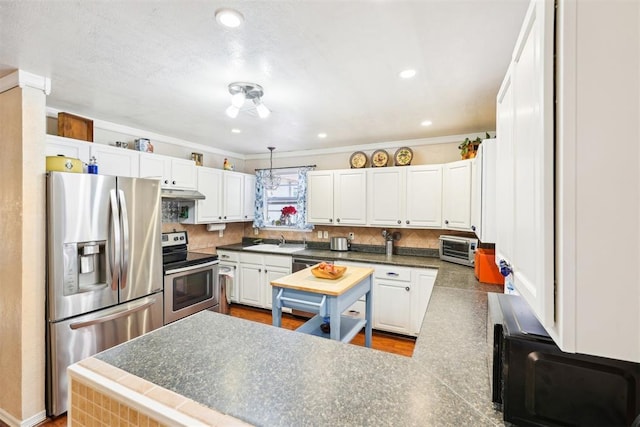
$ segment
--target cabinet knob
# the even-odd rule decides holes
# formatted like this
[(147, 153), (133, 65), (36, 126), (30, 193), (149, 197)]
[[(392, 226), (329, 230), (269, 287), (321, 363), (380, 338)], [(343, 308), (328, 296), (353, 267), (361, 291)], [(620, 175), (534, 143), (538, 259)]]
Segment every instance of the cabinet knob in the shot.
[(262, 270), (263, 269), (258, 269), (259, 274)]
[(229, 255), (220, 255), (221, 258), (225, 259), (229, 258)]
[(168, 184), (170, 182), (168, 180), (164, 180), (164, 184)]
[(397, 220), (397, 224), (401, 224), (401, 220)]
[(224, 219), (227, 219), (227, 216), (224, 216)]
[(499, 262), (500, 272), (504, 277), (506, 277), (510, 275), (513, 271), (511, 267), (505, 260), (501, 259)]
[(449, 224), (449, 221), (447, 220), (444, 221), (445, 224)]
[(406, 224), (410, 224), (410, 221), (408, 220), (406, 220)]
[(405, 288), (406, 291), (410, 291), (410, 287), (408, 286), (406, 287)]
[(329, 222), (333, 222), (332, 218), (329, 218)]
[(471, 228), (472, 231), (476, 231), (476, 226), (472, 225)]
[(340, 222), (340, 218), (337, 218), (336, 221), (338, 224)]
[(176, 181), (174, 181), (176, 180), (172, 181), (172, 185), (176, 185)]
[(268, 271), (269, 270), (265, 269), (265, 273), (268, 273)]

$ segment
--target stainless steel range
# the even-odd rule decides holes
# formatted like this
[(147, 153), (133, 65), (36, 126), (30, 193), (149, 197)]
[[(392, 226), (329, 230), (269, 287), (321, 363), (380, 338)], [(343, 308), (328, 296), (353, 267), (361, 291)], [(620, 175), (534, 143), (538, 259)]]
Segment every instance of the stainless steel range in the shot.
[(176, 231), (178, 232), (162, 233), (162, 249), (164, 280), (164, 325), (206, 309), (219, 312), (219, 299), (220, 293), (218, 273), (219, 258), (215, 255), (193, 252), (187, 250), (188, 239), (186, 231)]

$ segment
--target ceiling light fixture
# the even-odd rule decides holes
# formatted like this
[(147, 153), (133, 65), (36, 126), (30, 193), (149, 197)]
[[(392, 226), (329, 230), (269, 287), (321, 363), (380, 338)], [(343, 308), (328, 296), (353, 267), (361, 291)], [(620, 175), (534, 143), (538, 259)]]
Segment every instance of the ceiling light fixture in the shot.
[(260, 118), (265, 118), (269, 116), (271, 112), (264, 104), (261, 99), (264, 93), (263, 88), (259, 85), (254, 83), (240, 82), (236, 82), (229, 84), (228, 89), (231, 96), (231, 105), (227, 108), (226, 113), (229, 117), (233, 118), (237, 117), (238, 113), (245, 103), (246, 99), (252, 101), (255, 107), (257, 113)]
[(264, 178), (263, 182), (265, 189), (270, 190), (274, 190), (278, 188), (280, 184), (281, 178), (279, 175), (275, 175), (273, 171), (273, 150), (275, 150), (275, 147), (267, 147), (270, 152), (270, 167), (268, 171), (264, 174)]
[(317, 137), (323, 139), (327, 137), (327, 134), (325, 133), (320, 133), (316, 136), (319, 136)]
[(231, 132), (234, 133), (238, 134), (241, 133), (241, 130), (237, 128), (235, 128), (231, 129)]
[(400, 77), (404, 79), (408, 79), (414, 77), (416, 74), (416, 70), (412, 69), (408, 69), (401, 71), (399, 74)]
[(220, 9), (215, 12), (215, 16), (216, 20), (219, 24), (224, 26), (228, 28), (236, 28), (240, 26), (244, 21), (243, 15), (239, 12), (233, 9)]
[(430, 126), (432, 125), (432, 121), (428, 120), (425, 120), (421, 122), (421, 126)]

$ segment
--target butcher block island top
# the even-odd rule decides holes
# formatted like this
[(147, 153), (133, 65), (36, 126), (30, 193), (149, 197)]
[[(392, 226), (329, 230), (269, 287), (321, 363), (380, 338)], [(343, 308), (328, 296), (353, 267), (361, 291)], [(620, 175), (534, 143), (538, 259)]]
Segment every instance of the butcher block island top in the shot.
[[(170, 324), (70, 367), (70, 376), (77, 383), (78, 396), (88, 389), (95, 390), (115, 402), (129, 406), (129, 418), (156, 420), (165, 425), (201, 425), (320, 426), (460, 426), (464, 425), (489, 426), (504, 425), (501, 413), (495, 411), (491, 402), (486, 338), (487, 292), (502, 292), (501, 286), (479, 284), (474, 278), (473, 269), (432, 259), (427, 261), (439, 272), (412, 358), (405, 357), (299, 333), (221, 314), (205, 311)], [(74, 406), (70, 418), (82, 408)], [(404, 261), (403, 257), (394, 255), (393, 261)]]
[(307, 268), (275, 280), (271, 281), (271, 285), (283, 288), (292, 289), (314, 293), (336, 296), (341, 295), (360, 282), (366, 277), (374, 273), (374, 268), (365, 268), (348, 266), (343, 276), (335, 280), (318, 278), (314, 276), (311, 272), (312, 267)]

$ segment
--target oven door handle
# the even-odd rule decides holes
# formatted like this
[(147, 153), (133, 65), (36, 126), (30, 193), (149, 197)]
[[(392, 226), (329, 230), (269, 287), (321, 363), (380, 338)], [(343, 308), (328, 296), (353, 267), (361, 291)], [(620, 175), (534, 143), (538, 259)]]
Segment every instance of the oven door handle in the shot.
[(181, 268), (179, 268), (165, 271), (165, 275), (170, 275), (172, 274), (195, 270), (208, 267), (219, 264), (219, 261), (213, 261), (205, 263)]

